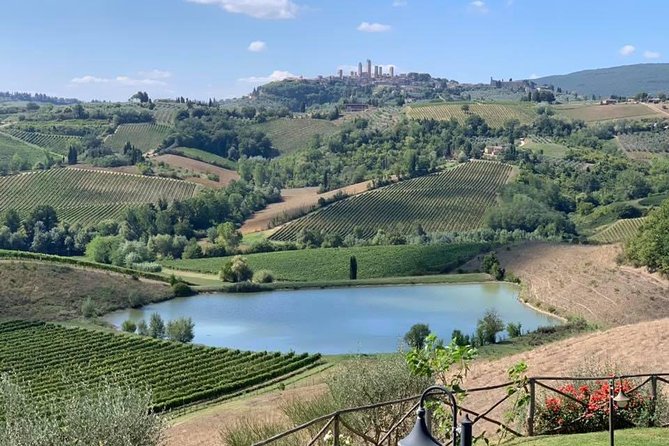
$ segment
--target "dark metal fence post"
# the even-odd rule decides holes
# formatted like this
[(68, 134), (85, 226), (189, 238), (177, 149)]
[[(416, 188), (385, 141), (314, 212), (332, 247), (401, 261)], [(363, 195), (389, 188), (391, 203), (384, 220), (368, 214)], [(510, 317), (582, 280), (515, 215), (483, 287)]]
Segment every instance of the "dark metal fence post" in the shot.
[[(466, 414), (460, 426), (461, 428), (460, 430), (461, 446), (472, 446), (473, 436), (472, 432), (473, 424), (471, 419)], [(455, 445), (455, 438), (454, 443)]]
[(339, 414), (337, 413), (334, 418), (333, 426), (334, 446), (338, 446), (340, 445), (339, 438), (340, 433), (339, 418)]
[(610, 382), (610, 386), (608, 398), (609, 399), (608, 403), (609, 411), (609, 428), (610, 446), (615, 446), (614, 429), (614, 397), (615, 393), (614, 389), (615, 385), (615, 380), (611, 378)]
[(528, 415), (527, 424), (527, 428), (528, 436), (534, 436), (534, 423), (536, 407), (536, 386), (534, 377), (529, 379), (530, 397)]
[(651, 396), (652, 400), (650, 410), (650, 416), (651, 414), (650, 421), (651, 419), (650, 427), (656, 427), (657, 424), (655, 419), (657, 402), (657, 376), (653, 375), (651, 377)]

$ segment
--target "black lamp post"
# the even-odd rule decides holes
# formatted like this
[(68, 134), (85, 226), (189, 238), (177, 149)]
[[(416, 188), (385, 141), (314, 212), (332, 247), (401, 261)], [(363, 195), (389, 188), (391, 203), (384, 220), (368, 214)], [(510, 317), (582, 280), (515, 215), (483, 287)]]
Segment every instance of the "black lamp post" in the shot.
[(610, 379), (609, 404), (609, 428), (610, 446), (615, 446), (614, 429), (614, 411), (616, 406), (622, 409), (626, 408), (629, 402), (629, 398), (623, 393), (622, 388), (622, 377), (621, 380), (621, 387), (617, 395), (615, 393), (615, 383), (614, 379)]
[[(456, 438), (458, 430), (457, 425), (457, 414), (458, 408), (454, 394), (446, 388), (442, 386), (433, 386), (426, 389), (423, 393), (420, 400), (417, 415), (417, 420), (414, 427), (407, 437), (399, 441), (398, 446), (442, 446), (431, 434), (427, 426), (425, 417), (426, 411), (424, 406), (426, 397), (430, 394), (437, 391), (447, 395), (449, 399), (452, 411), (453, 425), (452, 437), (454, 446), (456, 443)], [(472, 446), (472, 423), (467, 416), (461, 425), (461, 446)]]

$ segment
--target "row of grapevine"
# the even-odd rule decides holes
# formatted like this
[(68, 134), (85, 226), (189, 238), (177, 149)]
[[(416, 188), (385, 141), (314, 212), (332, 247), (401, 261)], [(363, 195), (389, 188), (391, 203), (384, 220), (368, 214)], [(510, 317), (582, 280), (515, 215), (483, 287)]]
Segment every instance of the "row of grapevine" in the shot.
[(12, 372), (20, 380), (31, 383), (31, 390), (36, 396), (47, 395), (55, 398), (64, 397), (76, 391), (71, 381), (62, 377), (80, 379), (92, 384), (102, 381), (111, 375), (149, 386), (153, 393), (155, 408), (165, 410), (202, 400), (224, 396), (307, 367), (318, 361), (319, 355), (240, 352), (236, 350), (188, 345), (132, 335), (117, 334), (35, 322), (12, 321), (0, 324), (0, 373)]
[(454, 119), (463, 124), (470, 115), (479, 115), (492, 127), (502, 127), (504, 123), (512, 119), (517, 119), (523, 124), (528, 124), (532, 122), (536, 115), (531, 105), (521, 104), (485, 103), (473, 103), (469, 104), (459, 103), (442, 103), (440, 104), (415, 106), (408, 108), (407, 113), (408, 117), (414, 119), (424, 119), (447, 120)]
[(173, 125), (175, 121), (177, 114), (180, 110), (186, 110), (185, 105), (174, 103), (169, 103), (157, 102), (154, 110), (153, 111), (154, 118), (157, 124)]
[(143, 124), (124, 124), (119, 126), (114, 133), (105, 140), (105, 145), (118, 151), (122, 150), (125, 144), (129, 142), (134, 146), (143, 152), (147, 152), (157, 149), (167, 136), (171, 133), (172, 129), (169, 125), (159, 124), (141, 123)]
[(669, 131), (662, 131), (658, 132), (643, 132), (619, 135), (618, 138), (623, 147), (625, 152), (638, 152), (661, 153), (669, 154)]
[(116, 172), (68, 168), (66, 169), (53, 169), (10, 176), (0, 177), (0, 212), (12, 208), (22, 211), (28, 211), (39, 205), (47, 204), (53, 206), (58, 212), (62, 219), (71, 223), (95, 223), (101, 220), (119, 217), (125, 208), (145, 203), (155, 203), (161, 198), (170, 201), (191, 198), (196, 192), (197, 188), (195, 184), (178, 180), (127, 174)]
[(619, 220), (599, 231), (591, 237), (592, 240), (601, 243), (613, 243), (626, 241), (635, 236), (645, 219), (646, 218), (641, 218), (625, 219)]
[(10, 128), (5, 131), (11, 135), (28, 143), (36, 145), (53, 151), (61, 154), (66, 155), (70, 146), (80, 147), (82, 138), (76, 136), (51, 134), (35, 132), (29, 132), (17, 129)]
[(278, 149), (281, 153), (289, 153), (307, 147), (312, 141), (317, 134), (324, 138), (338, 132), (338, 127), (334, 124), (326, 120), (303, 118), (279, 118), (256, 126), (268, 135), (271, 141), (273, 146)]
[(444, 172), (408, 180), (342, 200), (283, 226), (269, 238), (280, 241), (295, 240), (302, 229), (322, 231), (326, 233), (337, 233), (343, 237), (358, 230), (364, 238), (371, 238), (380, 228), (390, 232), (409, 233), (419, 224), (428, 232), (465, 231), (481, 227), (485, 211), (496, 203), (497, 194), (502, 185), (507, 181), (512, 170), (510, 165), (495, 162), (473, 161)]

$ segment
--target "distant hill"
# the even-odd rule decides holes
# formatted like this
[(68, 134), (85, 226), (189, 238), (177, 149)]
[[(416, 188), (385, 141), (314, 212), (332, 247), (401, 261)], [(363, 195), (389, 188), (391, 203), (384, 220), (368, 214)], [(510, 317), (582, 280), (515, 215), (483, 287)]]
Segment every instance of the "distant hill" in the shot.
[(577, 92), (584, 95), (593, 95), (607, 97), (612, 95), (627, 96), (633, 96), (640, 92), (646, 92), (652, 95), (662, 92), (669, 93), (669, 63), (655, 63), (651, 64), (640, 64), (598, 69), (586, 70), (564, 75), (556, 75), (539, 78), (534, 80), (537, 84), (551, 84), (562, 89)]

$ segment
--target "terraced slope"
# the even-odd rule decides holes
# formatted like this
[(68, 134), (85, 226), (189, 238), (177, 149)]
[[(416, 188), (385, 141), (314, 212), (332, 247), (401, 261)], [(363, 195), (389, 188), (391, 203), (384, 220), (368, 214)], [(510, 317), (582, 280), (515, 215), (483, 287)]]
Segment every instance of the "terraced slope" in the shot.
[(27, 143), (8, 134), (0, 132), (0, 164), (6, 165), (9, 168), (13, 158), (15, 159), (19, 158), (27, 169), (22, 169), (25, 170), (32, 168), (36, 163), (45, 161), (46, 159), (45, 152), (36, 146)]
[[(492, 127), (502, 127), (506, 121), (513, 119), (517, 119), (523, 124), (528, 124), (532, 122), (536, 116), (533, 105), (526, 103), (511, 103), (443, 103), (411, 106), (407, 110), (407, 116), (412, 119), (427, 119), (446, 120), (455, 119), (462, 124), (469, 116), (476, 115), (480, 116)], [(466, 111), (462, 109), (465, 104), (470, 108)]]
[(82, 140), (80, 137), (67, 135), (62, 135), (34, 132), (29, 132), (11, 128), (6, 130), (7, 133), (23, 141), (58, 153), (66, 156), (70, 146), (79, 146)]
[(124, 124), (119, 126), (115, 132), (105, 140), (105, 145), (119, 151), (123, 149), (124, 145), (128, 142), (143, 152), (148, 152), (156, 149), (171, 132), (171, 127), (161, 124), (155, 124), (143, 123), (141, 124)]
[(33, 322), (14, 321), (0, 324), (0, 372), (13, 372), (21, 381), (29, 381), (33, 392), (51, 397), (65, 397), (76, 390), (63, 377), (77, 377), (94, 384), (114, 375), (147, 384), (152, 389), (154, 406), (157, 410), (165, 410), (204, 400), (228, 395), (268, 381), (314, 364), (319, 359), (318, 355), (298, 355), (261, 352), (257, 353), (182, 344), (133, 335), (125, 335)]
[(281, 241), (295, 240), (302, 229), (322, 231), (326, 233), (337, 233), (343, 237), (354, 232), (357, 227), (363, 238), (372, 238), (379, 228), (388, 232), (411, 233), (419, 223), (426, 232), (466, 231), (481, 227), (485, 211), (496, 203), (497, 192), (508, 179), (513, 169), (510, 165), (495, 162), (475, 161), (459, 165), (444, 172), (408, 180), (342, 200), (285, 225), (275, 232), (269, 239)]
[(626, 241), (632, 238), (637, 233), (645, 218), (625, 219), (619, 220), (597, 231), (591, 238), (593, 240), (600, 243), (613, 243)]
[(319, 119), (297, 118), (293, 119), (287, 118), (280, 118), (258, 125), (257, 128), (265, 132), (272, 142), (273, 146), (279, 150), (282, 154), (288, 153), (308, 147), (313, 138), (319, 134), (323, 139), (337, 132), (338, 130), (337, 126), (329, 121)]
[(194, 196), (198, 186), (183, 181), (104, 171), (68, 168), (42, 171), (4, 177), (0, 177), (0, 212), (12, 208), (22, 211), (28, 211), (39, 205), (46, 204), (53, 206), (58, 212), (60, 218), (71, 223), (87, 224), (120, 217), (126, 208), (144, 203), (156, 202), (161, 198), (169, 200), (185, 199)]

